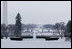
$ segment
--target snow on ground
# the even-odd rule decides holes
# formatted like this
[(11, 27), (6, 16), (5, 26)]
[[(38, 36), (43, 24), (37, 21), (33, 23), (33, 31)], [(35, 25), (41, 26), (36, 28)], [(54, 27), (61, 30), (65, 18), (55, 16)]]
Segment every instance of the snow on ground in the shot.
[(62, 39), (51, 41), (46, 41), (43, 39), (35, 39), (37, 40), (33, 39), (35, 40), (31, 39), (23, 39), (23, 41), (12, 41), (8, 39), (1, 39), (1, 48), (71, 48), (71, 42), (67, 41), (67, 43), (64, 38)]

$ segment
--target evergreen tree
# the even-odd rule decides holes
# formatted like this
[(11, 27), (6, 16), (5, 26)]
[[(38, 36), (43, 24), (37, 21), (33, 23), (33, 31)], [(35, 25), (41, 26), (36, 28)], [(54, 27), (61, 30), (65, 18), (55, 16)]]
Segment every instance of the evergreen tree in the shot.
[(16, 17), (16, 22), (15, 26), (16, 26), (15, 32), (15, 36), (18, 37), (22, 36), (21, 35), (21, 17), (19, 13), (18, 13)]
[(66, 33), (68, 37), (71, 37), (71, 20), (69, 21), (68, 22), (66, 26)]
[(70, 34), (71, 30), (71, 21), (69, 21), (66, 26), (67, 32), (69, 32)]

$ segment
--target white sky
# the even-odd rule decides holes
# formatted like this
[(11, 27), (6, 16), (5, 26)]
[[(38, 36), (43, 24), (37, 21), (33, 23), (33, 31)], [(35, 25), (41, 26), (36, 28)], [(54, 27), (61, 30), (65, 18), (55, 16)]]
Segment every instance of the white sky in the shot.
[[(22, 23), (26, 24), (30, 24), (28, 23), (33, 24), (31, 23), (36, 24), (40, 23), (43, 24), (55, 24), (57, 22), (63, 22), (67, 23), (69, 19), (70, 21), (71, 19), (71, 1), (8, 1), (8, 24), (14, 24), (15, 22), (15, 18), (18, 12), (21, 14), (22, 19)], [(2, 2), (1, 0), (1, 24), (2, 22), (2, 18), (3, 14), (2, 16), (3, 12), (2, 14), (3, 10), (2, 5), (3, 7)]]

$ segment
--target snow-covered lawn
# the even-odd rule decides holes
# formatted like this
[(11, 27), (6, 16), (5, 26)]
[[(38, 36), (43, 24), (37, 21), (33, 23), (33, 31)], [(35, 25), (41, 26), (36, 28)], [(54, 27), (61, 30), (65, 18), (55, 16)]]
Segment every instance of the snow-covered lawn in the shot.
[(43, 39), (35, 39), (37, 40), (33, 39), (35, 40), (31, 39), (23, 39), (23, 41), (12, 41), (8, 39), (1, 39), (1, 48), (71, 48), (71, 42), (67, 41), (67, 43), (64, 38), (62, 39), (51, 41), (46, 41)]

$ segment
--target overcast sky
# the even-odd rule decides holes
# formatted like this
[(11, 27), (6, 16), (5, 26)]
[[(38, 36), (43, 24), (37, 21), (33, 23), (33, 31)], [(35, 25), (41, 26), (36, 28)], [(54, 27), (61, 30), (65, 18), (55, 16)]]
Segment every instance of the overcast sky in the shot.
[[(69, 1), (8, 1), (8, 24), (14, 24), (15, 22), (15, 18), (18, 12), (21, 14), (22, 19), (22, 23), (26, 24), (30, 24), (28, 23), (33, 24), (31, 23), (36, 24), (40, 24), (38, 23), (45, 24), (55, 24), (57, 22), (63, 22), (67, 23), (69, 19), (70, 21), (71, 19), (71, 2)], [(2, 20), (3, 14), (2, 16), (3, 12), (2, 14), (3, 11), (3, 9), (2, 6), (3, 8), (2, 2), (1, 0), (1, 22), (2, 24)]]

